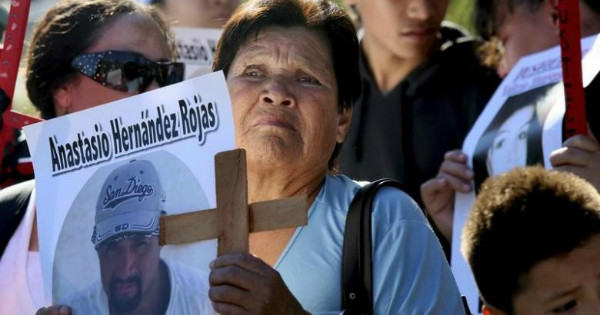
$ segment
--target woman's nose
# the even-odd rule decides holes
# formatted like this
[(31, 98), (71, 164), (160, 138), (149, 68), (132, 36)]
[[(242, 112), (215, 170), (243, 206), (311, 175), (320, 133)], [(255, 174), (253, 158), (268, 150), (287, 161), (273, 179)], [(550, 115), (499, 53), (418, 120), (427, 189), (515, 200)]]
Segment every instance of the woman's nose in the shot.
[(261, 98), (264, 103), (276, 106), (282, 105), (283, 106), (290, 106), (295, 105), (295, 98), (293, 94), (292, 89), (286, 79), (278, 78), (273, 78), (267, 85), (265, 89)]

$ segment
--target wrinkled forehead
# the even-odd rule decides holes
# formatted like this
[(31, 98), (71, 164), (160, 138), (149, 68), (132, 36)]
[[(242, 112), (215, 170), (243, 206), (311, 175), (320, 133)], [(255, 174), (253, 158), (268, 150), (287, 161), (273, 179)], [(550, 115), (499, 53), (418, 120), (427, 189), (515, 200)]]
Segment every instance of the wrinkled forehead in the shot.
[(251, 35), (241, 46), (236, 55), (235, 60), (246, 59), (261, 59), (279, 62), (300, 62), (310, 64), (322, 69), (333, 71), (331, 47), (329, 42), (323, 33), (315, 30), (311, 30), (300, 26), (288, 27), (270, 26), (262, 29), (254, 36)]

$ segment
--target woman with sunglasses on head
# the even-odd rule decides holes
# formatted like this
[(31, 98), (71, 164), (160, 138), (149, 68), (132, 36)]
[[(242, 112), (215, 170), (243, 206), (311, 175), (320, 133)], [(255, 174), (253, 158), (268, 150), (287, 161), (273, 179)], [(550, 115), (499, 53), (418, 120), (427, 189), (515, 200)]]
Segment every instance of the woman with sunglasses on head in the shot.
[[(118, 100), (183, 80), (183, 64), (168, 61), (174, 58), (174, 40), (167, 23), (156, 9), (133, 0), (63, 0), (55, 4), (41, 20), (34, 33), (28, 54), (27, 87), (29, 97), (44, 119), (48, 119)], [(33, 180), (3, 189), (0, 193), (0, 315), (34, 314), (44, 304), (35, 215), (35, 198)], [(69, 314), (68, 308), (52, 307), (39, 310), (39, 314)]]

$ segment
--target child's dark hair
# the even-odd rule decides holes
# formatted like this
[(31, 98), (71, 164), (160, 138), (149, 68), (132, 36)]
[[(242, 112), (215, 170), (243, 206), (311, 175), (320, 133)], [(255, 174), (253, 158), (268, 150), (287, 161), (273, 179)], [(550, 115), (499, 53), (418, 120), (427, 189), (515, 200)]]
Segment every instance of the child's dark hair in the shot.
[(542, 261), (566, 254), (583, 245), (594, 236), (600, 234), (600, 194), (591, 184), (571, 173), (546, 170), (540, 167), (528, 167), (513, 170), (497, 177), (486, 180), (482, 186), (462, 234), (462, 251), (471, 267), (482, 298), (486, 304), (510, 314), (514, 312), (512, 301), (528, 285), (528, 274), (532, 267)]

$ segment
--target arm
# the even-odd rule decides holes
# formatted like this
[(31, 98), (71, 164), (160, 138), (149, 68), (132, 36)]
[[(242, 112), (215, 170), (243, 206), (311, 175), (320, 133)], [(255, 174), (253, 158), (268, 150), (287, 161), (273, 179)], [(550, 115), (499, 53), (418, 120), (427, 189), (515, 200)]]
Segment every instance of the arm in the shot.
[(375, 314), (464, 314), (464, 310), (456, 283), (437, 239), (417, 205), (406, 194), (398, 194), (397, 190), (385, 188), (377, 196), (374, 206), (372, 236), (374, 255), (373, 262), (374, 308)]
[(456, 191), (463, 192), (467, 192), (471, 191), (471, 181), (473, 180), (474, 174), (467, 165), (467, 156), (459, 150), (454, 150), (446, 153), (444, 159), (437, 176), (424, 183), (421, 187), (421, 196), (427, 213), (447, 241), (451, 243), (452, 235), (452, 231), (454, 207), (454, 199)]
[(577, 135), (568, 139), (564, 143), (564, 147), (554, 151), (550, 157), (550, 161), (554, 168), (558, 170), (570, 172), (575, 174), (587, 180), (600, 192), (600, 145), (597, 140), (590, 136)]

